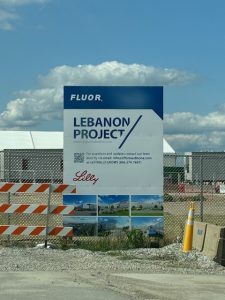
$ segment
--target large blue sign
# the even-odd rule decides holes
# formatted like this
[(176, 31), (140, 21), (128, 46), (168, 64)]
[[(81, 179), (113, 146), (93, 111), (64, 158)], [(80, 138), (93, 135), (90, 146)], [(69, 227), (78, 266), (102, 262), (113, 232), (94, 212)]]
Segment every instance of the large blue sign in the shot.
[(64, 86), (64, 109), (152, 109), (158, 114), (161, 119), (163, 119), (163, 87), (107, 87), (99, 86), (101, 87), (91, 86)]

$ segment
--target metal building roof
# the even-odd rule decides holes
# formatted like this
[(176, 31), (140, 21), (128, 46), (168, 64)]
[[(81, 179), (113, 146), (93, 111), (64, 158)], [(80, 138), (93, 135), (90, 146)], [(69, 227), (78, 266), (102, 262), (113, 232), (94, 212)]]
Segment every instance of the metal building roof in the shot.
[[(53, 131), (0, 131), (0, 150), (9, 149), (63, 149), (63, 132)], [(163, 139), (163, 153), (175, 153), (174, 149), (171, 147), (165, 139)]]
[(0, 131), (0, 150), (9, 149), (62, 149), (63, 147), (63, 132), (49, 131)]

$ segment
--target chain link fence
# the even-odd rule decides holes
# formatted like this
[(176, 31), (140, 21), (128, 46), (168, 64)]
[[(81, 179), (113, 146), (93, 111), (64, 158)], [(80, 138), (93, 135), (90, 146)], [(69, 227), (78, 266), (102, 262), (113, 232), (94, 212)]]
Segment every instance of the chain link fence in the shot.
[[(63, 154), (62, 150), (35, 150), (5, 150), (0, 153), (0, 181), (4, 182), (27, 183), (62, 183), (63, 179)], [(0, 224), (28, 226), (46, 226), (47, 220), (47, 215), (37, 214), (0, 214)], [(48, 205), (48, 193), (0, 193), (0, 203), (17, 204), (44, 204)], [(21, 242), (39, 243), (44, 241), (45, 237), (33, 236), (7, 236), (2, 235), (1, 238), (2, 241), (9, 241), (13, 243)], [(50, 213), (48, 223), (50, 227), (62, 226), (63, 222), (63, 217), (60, 215), (51, 215)], [(62, 194), (52, 193), (51, 196), (51, 204), (59, 205), (62, 204)], [(52, 236), (47, 239), (50, 241), (55, 242), (61, 240), (57, 237)]]
[[(166, 243), (182, 240), (186, 220), (190, 202), (194, 200), (196, 209), (195, 216), (195, 220), (197, 220), (225, 226), (225, 153), (200, 152), (184, 154), (171, 154), (164, 155), (164, 238)], [(0, 153), (0, 181), (5, 182), (51, 183), (63, 183), (63, 150), (31, 150), (5, 150)], [(48, 200), (48, 194), (0, 193), (0, 203), (22, 204), (47, 204)], [(0, 214), (0, 224), (23, 225), (46, 225), (46, 215), (4, 214)], [(60, 215), (50, 215), (49, 226), (63, 226), (63, 217)], [(10, 237), (11, 240), (27, 240), (36, 242), (43, 241), (43, 237)], [(95, 224), (86, 224), (87, 229), (94, 234), (88, 239), (94, 239), (98, 231), (98, 226), (96, 222)], [(62, 204), (62, 195), (53, 193), (51, 197), (51, 204)], [(57, 237), (51, 237), (49, 241), (60, 241)], [(6, 240), (10, 238), (2, 236), (0, 240)]]
[(164, 225), (165, 239), (171, 242), (177, 240), (181, 241), (184, 233), (185, 224), (189, 207), (191, 201), (195, 202), (195, 220), (225, 226), (225, 152), (193, 152), (186, 154), (179, 155), (177, 154), (164, 156)]

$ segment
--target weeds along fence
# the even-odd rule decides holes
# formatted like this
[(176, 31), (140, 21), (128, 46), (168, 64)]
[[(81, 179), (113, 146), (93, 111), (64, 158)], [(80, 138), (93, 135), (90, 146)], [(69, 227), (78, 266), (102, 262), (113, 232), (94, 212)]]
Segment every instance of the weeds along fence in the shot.
[[(164, 238), (165, 242), (177, 241), (182, 239), (190, 201), (194, 201), (196, 206), (195, 219), (200, 221), (209, 222), (218, 225), (225, 225), (225, 152), (193, 152), (182, 154), (164, 154)], [(4, 182), (31, 183), (62, 183), (63, 179), (63, 150), (35, 150), (31, 150), (5, 150), (0, 153), (0, 181)], [(22, 224), (27, 225), (40, 224), (45, 224), (45, 215), (33, 215), (28, 218), (25, 214), (13, 216), (0, 213), (0, 224), (6, 224), (10, 221), (11, 224)], [(48, 203), (48, 194), (31, 194), (11, 193), (10, 198), (10, 203), (14, 204), (27, 203), (27, 204)], [(49, 226), (62, 226), (63, 222), (62, 214), (49, 217)], [(51, 197), (51, 205), (62, 205), (62, 195), (54, 192)], [(0, 203), (9, 203), (9, 193), (0, 193)], [(97, 224), (92, 237), (81, 237), (88, 243), (96, 240), (94, 236), (98, 229)], [(12, 237), (12, 239), (17, 239), (30, 240), (30, 237)], [(50, 240), (57, 241), (59, 237), (51, 237)]]

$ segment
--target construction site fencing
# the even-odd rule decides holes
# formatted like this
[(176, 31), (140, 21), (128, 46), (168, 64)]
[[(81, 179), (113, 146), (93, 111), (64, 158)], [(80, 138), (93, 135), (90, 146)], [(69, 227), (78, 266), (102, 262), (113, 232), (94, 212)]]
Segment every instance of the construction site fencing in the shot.
[[(218, 225), (225, 225), (225, 152), (193, 152), (184, 154), (164, 154), (164, 165), (163, 169), (164, 175), (164, 239), (166, 243), (171, 242), (182, 241), (187, 214), (191, 201), (195, 203), (195, 220), (212, 223)], [(31, 183), (63, 183), (63, 150), (57, 149), (48, 150), (44, 149), (18, 150), (5, 150), (0, 153), (0, 181), (4, 182)], [(48, 205), (48, 194), (20, 193), (0, 193), (0, 203), (23, 204), (21, 203), (34, 204), (42, 203)], [(28, 216), (24, 214), (17, 215), (5, 214), (0, 213), (0, 224), (40, 225), (45, 223), (46, 216), (42, 215), (36, 215)], [(49, 217), (49, 226), (63, 226), (63, 215), (55, 215)], [(92, 230), (88, 232), (85, 238), (92, 242), (96, 241), (98, 233), (98, 223)], [(51, 197), (51, 205), (63, 205), (62, 194), (53, 193)], [(37, 239), (37, 237), (11, 237), (12, 240), (24, 240)], [(58, 241), (58, 237), (51, 237), (49, 240)], [(1, 237), (1, 239), (6, 239), (6, 237)]]
[(187, 213), (191, 202), (195, 202), (195, 220), (198, 221), (211, 223), (217, 225), (225, 226), (225, 152), (191, 152), (193, 153), (164, 155), (164, 229), (165, 239), (169, 241), (182, 241)]

